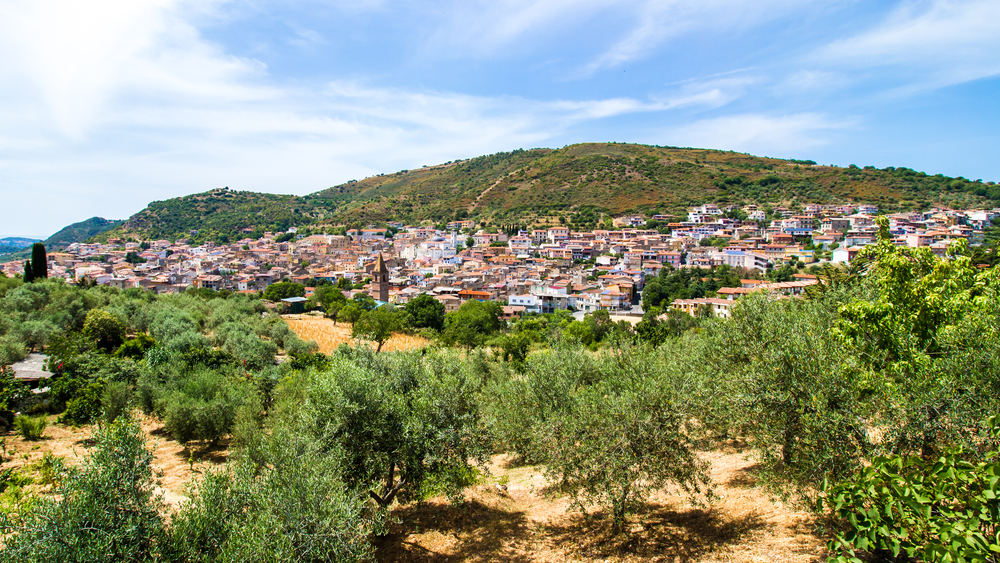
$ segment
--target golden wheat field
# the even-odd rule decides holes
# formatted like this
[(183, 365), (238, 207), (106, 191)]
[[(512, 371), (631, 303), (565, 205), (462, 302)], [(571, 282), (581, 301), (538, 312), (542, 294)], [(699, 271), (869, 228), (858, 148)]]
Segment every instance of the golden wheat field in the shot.
[[(316, 341), (322, 353), (328, 354), (341, 344), (346, 342), (351, 345), (367, 345), (351, 339), (351, 325), (347, 323), (335, 323), (331, 320), (318, 315), (301, 314), (303, 315), (284, 315), (283, 318), (294, 332), (302, 339), (307, 341), (312, 340)], [(381, 347), (383, 351), (409, 350), (425, 347), (431, 342), (425, 338), (397, 333)]]

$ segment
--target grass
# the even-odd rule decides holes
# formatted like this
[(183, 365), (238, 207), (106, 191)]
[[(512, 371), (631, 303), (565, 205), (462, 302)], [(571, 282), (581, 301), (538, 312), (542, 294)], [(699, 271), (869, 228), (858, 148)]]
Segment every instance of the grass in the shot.
[(42, 439), (44, 431), (48, 424), (47, 418), (43, 417), (34, 418), (22, 415), (15, 418), (14, 423), (18, 433), (25, 441), (36, 441)]
[[(344, 343), (356, 344), (351, 335), (351, 325), (347, 323), (335, 323), (331, 320), (320, 316), (310, 315), (289, 315), (282, 317), (299, 338), (306, 341), (313, 340), (318, 343), (321, 353), (328, 354)], [(395, 333), (382, 347), (383, 351), (409, 350), (423, 348), (431, 342), (423, 337), (399, 333)]]

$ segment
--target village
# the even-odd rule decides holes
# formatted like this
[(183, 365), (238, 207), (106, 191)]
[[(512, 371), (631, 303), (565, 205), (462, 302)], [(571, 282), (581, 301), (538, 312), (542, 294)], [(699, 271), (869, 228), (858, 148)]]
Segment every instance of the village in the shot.
[[(111, 238), (107, 244), (74, 243), (63, 251), (48, 253), (49, 276), (123, 289), (140, 288), (157, 293), (177, 293), (190, 287), (254, 293), (283, 280), (307, 285), (344, 279), (352, 283), (353, 293), (365, 292), (378, 301), (402, 305), (419, 295), (428, 293), (443, 303), (447, 313), (469, 300), (502, 302), (506, 317), (568, 309), (582, 314), (603, 309), (616, 316), (642, 317), (639, 299), (646, 281), (666, 269), (730, 266), (748, 275), (740, 288), (722, 288), (713, 297), (674, 300), (671, 307), (693, 314), (703, 307), (724, 318), (735, 298), (761, 288), (781, 295), (797, 295), (817, 280), (805, 268), (826, 263), (847, 264), (865, 247), (877, 240), (875, 218), (880, 211), (873, 205), (805, 205), (796, 209), (720, 206), (707, 204), (690, 209), (685, 222), (669, 222), (669, 217), (632, 215), (615, 219), (614, 228), (578, 232), (562, 225), (507, 234), (478, 227), (474, 220), (449, 222), (443, 230), (428, 226), (412, 226), (390, 221), (383, 227), (346, 230), (345, 235), (298, 234), (296, 227), (284, 232), (267, 232), (259, 240), (244, 239), (228, 245), (203, 244), (193, 247), (187, 239), (137, 242)], [(888, 215), (890, 233), (898, 245), (925, 247), (942, 257), (951, 242), (962, 238), (974, 246), (983, 242), (984, 231), (1000, 216), (1000, 210), (933, 210)], [(767, 282), (764, 273), (789, 264), (799, 272), (786, 281)], [(23, 271), (23, 260), (4, 263), (3, 272), (11, 277)]]

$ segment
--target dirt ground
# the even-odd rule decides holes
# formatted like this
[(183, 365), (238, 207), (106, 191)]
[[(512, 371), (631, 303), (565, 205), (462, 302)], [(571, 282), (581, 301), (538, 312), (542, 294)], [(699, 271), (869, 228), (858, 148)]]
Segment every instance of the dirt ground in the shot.
[[(225, 440), (215, 447), (207, 448), (195, 445), (191, 448), (186, 447), (171, 438), (156, 418), (138, 414), (142, 429), (146, 435), (147, 445), (154, 453), (153, 467), (160, 482), (158, 489), (169, 506), (175, 508), (186, 498), (186, 486), (192, 478), (208, 469), (225, 463), (228, 453)], [(2, 468), (13, 468), (19, 472), (33, 477), (37, 483), (30, 488), (45, 490), (47, 486), (39, 482), (39, 463), (47, 452), (59, 457), (68, 465), (80, 464), (93, 446), (94, 426), (74, 427), (55, 423), (56, 416), (49, 416), (50, 424), (44, 431), (42, 440), (31, 442), (25, 441), (13, 432), (0, 433), (0, 438), (6, 442)]]
[[(545, 496), (546, 483), (539, 467), (518, 465), (507, 455), (494, 456), (483, 482), (466, 490), (466, 503), (456, 507), (443, 498), (395, 507), (389, 535), (374, 539), (379, 562), (628, 562), (822, 562), (825, 542), (815, 534), (812, 516), (771, 500), (755, 483), (754, 464), (738, 451), (728, 449), (701, 454), (711, 461), (717, 499), (709, 506), (692, 506), (684, 496), (667, 492), (655, 495), (644, 510), (630, 516), (630, 532), (616, 537), (609, 534), (609, 516), (595, 507), (584, 514), (568, 511), (569, 499)], [(151, 417), (140, 418), (155, 457), (154, 466), (160, 477), (160, 491), (168, 505), (175, 509), (185, 498), (185, 486), (194, 477), (225, 462), (227, 455), (225, 441), (214, 449), (185, 448), (165, 434), (161, 423)], [(92, 446), (93, 427), (77, 428), (54, 424), (45, 429), (43, 440), (27, 443), (11, 432), (0, 434), (6, 442), (3, 468), (13, 467), (39, 481), (38, 463), (46, 452), (62, 457), (69, 464), (79, 464)], [(505, 492), (496, 487), (503, 478), (507, 482)], [(48, 486), (37, 483), (30, 488), (44, 490)]]
[[(317, 342), (322, 353), (329, 354), (341, 344), (345, 342), (352, 345), (356, 345), (358, 341), (352, 341), (351, 334), (351, 325), (345, 322), (337, 323), (320, 315), (304, 314), (300, 315), (283, 315), (282, 317), (293, 331), (303, 340), (313, 340)], [(382, 347), (382, 351), (410, 350), (427, 346), (430, 342), (422, 337), (396, 333)]]
[[(740, 453), (731, 450), (702, 454), (712, 462), (712, 475), (718, 497), (711, 506), (693, 507), (684, 496), (666, 493), (654, 495), (646, 509), (630, 517), (630, 532), (616, 537), (609, 534), (609, 516), (597, 508), (584, 513), (567, 511), (569, 499), (550, 499), (543, 494), (546, 483), (538, 466), (516, 466), (508, 456), (496, 456), (491, 466), (489, 482), (469, 489), (465, 505), (453, 508), (444, 498), (396, 508), (392, 514), (399, 519), (391, 528), (389, 535), (376, 541), (379, 562), (509, 562), (514, 563), (571, 561), (586, 562), (815, 562), (824, 560), (824, 541), (815, 535), (812, 516), (772, 501), (755, 484), (753, 463)], [(496, 485), (506, 475), (507, 491), (498, 490)]]

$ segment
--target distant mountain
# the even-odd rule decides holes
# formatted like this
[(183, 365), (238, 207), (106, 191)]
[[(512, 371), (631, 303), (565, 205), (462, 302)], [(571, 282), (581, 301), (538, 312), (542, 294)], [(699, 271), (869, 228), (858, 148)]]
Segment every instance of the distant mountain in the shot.
[(8, 237), (4, 238), (0, 238), (0, 255), (15, 252), (30, 246), (35, 242), (38, 242), (42, 239), (36, 239), (20, 237)]
[[(84, 221), (72, 224), (62, 229), (48, 238), (42, 241), (46, 248), (47, 252), (56, 252), (64, 249), (74, 242), (82, 242), (120, 225), (122, 221), (104, 219), (99, 217), (93, 217)], [(0, 262), (26, 258), (30, 258), (30, 245), (37, 241), (33, 240), (25, 247), (0, 256)]]
[(576, 228), (593, 228), (607, 219), (628, 213), (661, 214), (682, 219), (689, 207), (705, 203), (778, 205), (852, 203), (876, 204), (884, 211), (927, 209), (932, 206), (968, 207), (1000, 204), (1000, 186), (939, 175), (932, 176), (906, 168), (845, 167), (821, 166), (814, 162), (761, 157), (727, 151), (610, 143), (585, 143), (554, 149), (516, 150), (352, 181), (305, 196), (287, 196), (221, 189), (153, 203), (121, 225), (97, 238), (177, 239), (228, 241), (294, 226), (325, 230), (334, 225), (361, 226), (392, 221), (439, 224), (462, 218), (473, 218), (491, 226), (530, 226), (564, 224)]

